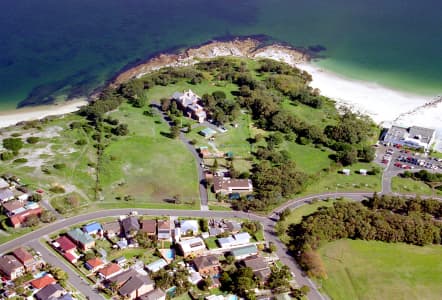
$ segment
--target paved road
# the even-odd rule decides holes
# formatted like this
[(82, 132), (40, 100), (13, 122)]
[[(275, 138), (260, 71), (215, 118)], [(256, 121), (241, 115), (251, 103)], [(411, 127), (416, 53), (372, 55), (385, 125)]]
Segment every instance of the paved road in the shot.
[(58, 267), (62, 269), (67, 273), (69, 277), (68, 281), (83, 295), (92, 299), (104, 299), (100, 294), (96, 293), (90, 285), (75, 271), (63, 260), (59, 258), (53, 253), (49, 250), (37, 240), (35, 240), (26, 244), (35, 250), (40, 252), (44, 260), (48, 263), (54, 266)]

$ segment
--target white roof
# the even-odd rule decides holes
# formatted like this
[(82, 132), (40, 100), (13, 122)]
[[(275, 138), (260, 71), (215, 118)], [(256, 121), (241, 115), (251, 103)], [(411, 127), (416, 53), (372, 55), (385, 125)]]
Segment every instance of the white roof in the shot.
[(204, 241), (199, 237), (196, 237), (194, 238), (183, 240), (178, 243), (185, 254), (188, 253), (190, 253), (194, 251), (198, 251), (206, 248), (205, 245)]
[(0, 189), (7, 188), (9, 187), (8, 181), (7, 183), (3, 178), (0, 178)]
[(251, 236), (246, 232), (241, 232), (243, 233), (234, 234), (233, 236), (238, 243), (249, 243)]
[(193, 284), (197, 284), (199, 282), (203, 279), (199, 273), (198, 272), (194, 272), (190, 274), (189, 278), (188, 278), (191, 283)]
[(218, 243), (219, 243), (221, 247), (233, 244), (234, 242), (235, 244), (235, 239), (231, 236), (229, 236), (225, 238), (218, 238)]
[(146, 266), (147, 269), (152, 272), (156, 272), (168, 265), (166, 261), (164, 259), (160, 259), (147, 265)]
[(186, 232), (190, 230), (194, 233), (197, 233), (199, 230), (199, 225), (197, 220), (182, 220), (180, 223), (181, 232), (182, 234), (186, 234)]

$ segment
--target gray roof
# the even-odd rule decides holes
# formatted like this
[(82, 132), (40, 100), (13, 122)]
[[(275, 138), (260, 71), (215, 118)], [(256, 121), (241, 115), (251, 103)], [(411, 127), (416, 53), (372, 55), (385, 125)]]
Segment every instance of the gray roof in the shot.
[(408, 137), (413, 138), (420, 137), (418, 138), (421, 142), (425, 143), (429, 143), (433, 137), (435, 131), (434, 129), (424, 128), (425, 127), (412, 126), (409, 130), (410, 136)]
[(140, 297), (138, 298), (141, 300), (157, 300), (161, 298), (166, 296), (166, 293), (162, 290), (158, 288), (157, 288), (148, 293), (143, 295)]
[(248, 267), (250, 267), (253, 271), (257, 271), (269, 268), (268, 264), (266, 263), (262, 257), (256, 256), (255, 257), (251, 257), (246, 259), (243, 261), (245, 266)]
[(121, 231), (121, 225), (119, 221), (113, 221), (109, 222), (102, 224), (103, 230), (105, 232), (111, 231), (119, 234)]
[(129, 295), (135, 291), (146, 285), (152, 285), (155, 283), (149, 278), (151, 277), (141, 275), (141, 274), (136, 273), (138, 274), (128, 279), (119, 290), (119, 294), (123, 296), (125, 296)]
[(121, 222), (125, 233), (128, 233), (132, 231), (136, 231), (140, 230), (140, 225), (137, 217), (135, 217), (131, 216), (133, 217), (128, 217), (122, 220)]
[(0, 178), (0, 189), (8, 188), (9, 187), (9, 183), (2, 178)]
[(7, 189), (1, 189), (0, 192), (0, 200), (7, 199), (8, 199), (14, 196), (12, 191), (6, 188)]
[(37, 300), (46, 300), (59, 297), (64, 291), (64, 289), (57, 283), (53, 284), (51, 284), (45, 287), (38, 292), (34, 295)]
[(226, 224), (229, 231), (233, 232), (236, 231), (240, 231), (241, 229), (241, 224), (235, 221), (228, 221)]
[(8, 276), (16, 270), (22, 267), (24, 267), (23, 266), (15, 256), (11, 255), (6, 255), (2, 257), (0, 257), (0, 270)]

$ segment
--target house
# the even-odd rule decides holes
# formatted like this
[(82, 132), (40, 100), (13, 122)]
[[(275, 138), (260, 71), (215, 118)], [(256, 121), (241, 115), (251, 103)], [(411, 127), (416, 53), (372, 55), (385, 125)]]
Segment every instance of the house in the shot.
[(108, 222), (103, 224), (102, 227), (104, 233), (108, 238), (112, 238), (116, 236), (120, 236), (121, 234), (121, 225), (119, 221), (111, 221), (113, 222)]
[(123, 271), (118, 264), (114, 263), (111, 263), (106, 266), (98, 270), (98, 275), (101, 279), (105, 279), (106, 280), (110, 278), (123, 272)]
[(240, 223), (235, 221), (227, 221), (226, 224), (227, 230), (232, 233), (236, 233), (240, 232), (242, 228)]
[(123, 256), (119, 257), (115, 259), (114, 258), (114, 262), (121, 266), (125, 265), (127, 263), (127, 259)]
[(1, 190), (0, 188), (0, 202), (5, 202), (10, 201), (14, 199), (14, 195), (12, 191), (10, 189), (6, 188), (2, 188)]
[(252, 244), (252, 245), (245, 246), (233, 249), (230, 252), (235, 259), (236, 260), (240, 260), (246, 258), (250, 256), (256, 255), (258, 254), (258, 250), (256, 246), (257, 245)]
[(202, 275), (201, 277), (200, 273), (196, 272), (191, 272), (188, 278), (189, 282), (190, 282), (195, 285), (196, 285), (201, 281), (203, 280)]
[(32, 254), (31, 254), (24, 248), (16, 248), (12, 253), (24, 266), (26, 271), (30, 272), (35, 271), (38, 267), (37, 262), (34, 258)]
[(88, 233), (84, 232), (78, 228), (76, 228), (72, 230), (67, 232), (67, 236), (83, 250), (88, 250), (94, 247), (95, 245), (95, 241)]
[(151, 237), (155, 237), (156, 235), (156, 229), (157, 225), (156, 220), (142, 220), (141, 223), (141, 231), (145, 233), (149, 236)]
[(118, 291), (119, 294), (126, 299), (135, 299), (153, 290), (154, 288), (154, 282), (150, 277), (141, 275), (142, 274), (138, 274), (132, 277), (124, 283)]
[(9, 184), (6, 180), (0, 177), (0, 191), (4, 189), (10, 188), (9, 187), (10, 185)]
[(99, 269), (104, 266), (104, 263), (100, 258), (96, 257), (95, 258), (89, 259), (85, 264), (86, 269), (91, 270), (89, 271), (95, 272)]
[(64, 295), (66, 292), (58, 283), (54, 283), (46, 286), (36, 293), (34, 296), (37, 300), (53, 300), (58, 298)]
[(207, 116), (207, 115), (204, 109), (200, 104), (200, 98), (194, 93), (190, 89), (183, 93), (175, 92), (171, 98), (176, 101), (178, 105), (178, 107), (186, 113), (188, 117), (195, 119), (200, 123), (204, 122)]
[(253, 256), (247, 258), (243, 260), (243, 266), (251, 268), (254, 274), (259, 280), (261, 283), (265, 283), (270, 275), (271, 273), (270, 269), (268, 265), (262, 257), (258, 256)]
[(239, 233), (232, 235), (234, 236), (229, 236), (225, 238), (220, 238), (217, 240), (220, 247), (223, 248), (230, 248), (239, 246), (244, 245), (250, 243), (251, 236), (246, 232), (242, 232), (244, 233)]
[(209, 230), (209, 235), (210, 237), (214, 237), (219, 235), (223, 233), (225, 231), (221, 228), (215, 227), (210, 227)]
[(101, 224), (98, 223), (98, 222), (94, 222), (86, 225), (82, 228), (84, 232), (90, 235), (98, 235), (102, 233), (103, 231)]
[(56, 281), (51, 275), (47, 274), (42, 277), (32, 280), (30, 283), (33, 288), (39, 290), (49, 285), (57, 283), (56, 282)]
[(199, 131), (199, 134), (208, 139), (213, 137), (217, 132), (214, 130), (208, 127), (204, 128), (203, 130)]
[(193, 259), (192, 263), (196, 270), (203, 276), (213, 276), (219, 274), (221, 267), (218, 257), (215, 255), (206, 255), (208, 256), (203, 256), (197, 257)]
[(253, 192), (253, 185), (251, 180), (249, 179), (233, 179), (228, 177), (218, 176), (214, 176), (213, 180), (214, 192), (217, 193), (227, 194), (236, 192), (237, 193), (249, 192)]
[(162, 290), (158, 288), (155, 289), (151, 291), (146, 294), (143, 295), (138, 299), (143, 300), (165, 300), (166, 298), (166, 293)]
[(171, 225), (170, 221), (166, 220), (158, 220), (157, 225), (158, 239), (160, 240), (164, 240), (171, 241)]
[(181, 220), (180, 223), (181, 233), (184, 235), (196, 235), (199, 231), (199, 224), (197, 220)]
[(146, 264), (146, 269), (151, 272), (156, 272), (168, 265), (168, 263), (163, 259), (159, 259), (147, 265)]
[(75, 244), (67, 237), (65, 236), (61, 236), (53, 242), (53, 246), (63, 253), (73, 253), (76, 249), (77, 248)]
[(204, 241), (199, 237), (183, 240), (177, 243), (178, 246), (181, 253), (184, 257), (188, 257), (192, 255), (195, 256), (200, 254), (204, 252), (206, 249)]
[[(23, 212), (26, 211), (25, 204), (28, 202), (21, 200), (9, 200), (11, 201), (4, 202), (3, 205), (3, 210), (5, 214), (9, 217)], [(13, 196), (12, 192), (13, 191), (7, 190), (10, 191)]]
[(8, 279), (13, 280), (21, 276), (25, 273), (25, 269), (24, 267), (16, 257), (12, 255), (7, 255), (0, 257), (0, 272), (5, 275)]
[(40, 208), (38, 204), (34, 205), (37, 207), (33, 208), (26, 208), (23, 212), (10, 216), (9, 220), (11, 224), (14, 228), (18, 228), (22, 226), (30, 216), (34, 215), (38, 217), (40, 216), (43, 211), (41, 207)]
[(121, 221), (122, 226), (124, 234), (126, 237), (127, 238), (133, 238), (137, 233), (140, 229), (140, 225), (137, 217), (133, 216), (129, 216)]
[(407, 146), (413, 148), (420, 148), (426, 150), (430, 148), (434, 141), (435, 137), (435, 130), (427, 128), (415, 126), (409, 127), (405, 127), (394, 125), (383, 134), (383, 138), (381, 138), (385, 143), (395, 145), (400, 145)]

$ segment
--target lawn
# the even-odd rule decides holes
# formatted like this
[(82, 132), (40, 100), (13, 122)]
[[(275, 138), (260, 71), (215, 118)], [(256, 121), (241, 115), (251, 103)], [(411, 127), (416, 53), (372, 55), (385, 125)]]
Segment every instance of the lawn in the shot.
[(293, 113), (296, 117), (306, 122), (319, 127), (323, 129), (328, 125), (332, 125), (336, 124), (336, 120), (332, 116), (336, 116), (336, 108), (333, 103), (329, 103), (325, 102), (322, 108), (318, 109), (299, 103), (294, 104), (292, 101), (286, 100), (282, 103), (282, 107), (288, 111)]
[(215, 237), (210, 237), (204, 240), (206, 245), (209, 250), (214, 249), (215, 249), (219, 248), (218, 244), (216, 242), (217, 238)]
[(392, 191), (395, 192), (405, 194), (413, 194), (433, 196), (442, 195), (442, 191), (436, 189), (432, 190), (432, 188), (423, 182), (409, 178), (404, 178), (397, 176), (392, 178)]
[(290, 224), (296, 224), (301, 222), (303, 217), (311, 214), (317, 210), (321, 207), (331, 207), (335, 202), (340, 200), (331, 199), (326, 201), (317, 201), (310, 203), (305, 204), (297, 208), (292, 210), (289, 216), (282, 221), (278, 222), (278, 226), (284, 227), (283, 233), (279, 236), (281, 240), (285, 243), (289, 243), (289, 238), (286, 233), (286, 231)]
[(297, 143), (285, 141), (279, 148), (282, 150), (286, 150), (290, 153), (290, 158), (294, 161), (299, 169), (304, 172), (310, 175), (316, 174), (324, 169), (328, 168), (333, 161), (328, 157), (332, 152), (328, 149), (321, 147), (322, 148), (317, 148), (312, 145), (301, 145)]
[(442, 294), (442, 246), (429, 246), (421, 247), (403, 244), (392, 244), (374, 241), (348, 240), (339, 240), (325, 245), (319, 249), (328, 274), (328, 279), (319, 283), (324, 291), (333, 299), (347, 300), (364, 299), (439, 299)]

